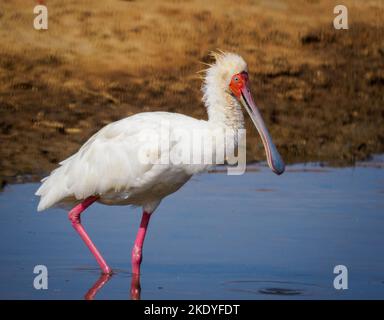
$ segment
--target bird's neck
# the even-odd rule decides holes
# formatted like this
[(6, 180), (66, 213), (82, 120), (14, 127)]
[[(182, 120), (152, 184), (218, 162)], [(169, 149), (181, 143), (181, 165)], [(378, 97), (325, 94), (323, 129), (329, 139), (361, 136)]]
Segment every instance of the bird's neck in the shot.
[(203, 89), (203, 100), (207, 109), (208, 116), (209, 122), (213, 123), (236, 130), (244, 128), (244, 119), (240, 104), (234, 97), (221, 88), (211, 83), (206, 83)]

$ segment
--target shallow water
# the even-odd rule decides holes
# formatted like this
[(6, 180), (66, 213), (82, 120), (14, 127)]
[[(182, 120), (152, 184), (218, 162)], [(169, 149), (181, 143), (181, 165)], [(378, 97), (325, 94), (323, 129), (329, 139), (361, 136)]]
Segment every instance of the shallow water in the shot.
[[(384, 170), (382, 165), (363, 165), (352, 168), (330, 168), (311, 165), (288, 166), (285, 175), (277, 176), (265, 167), (259, 167), (241, 176), (228, 176), (223, 173), (210, 173), (195, 177), (177, 193), (165, 199), (152, 218), (145, 245), (141, 279), (141, 299), (327, 299), (384, 298), (384, 199)], [(73, 230), (63, 209), (52, 209), (41, 214), (36, 212), (37, 198), (33, 195), (39, 184), (30, 183), (7, 186), (0, 194), (0, 299), (83, 299), (100, 275), (96, 262)], [(96, 299), (129, 299), (131, 295), (130, 253), (140, 218), (140, 210), (127, 207), (111, 207), (95, 204), (83, 215), (83, 224), (116, 274), (97, 292)], [(47, 265), (49, 274), (48, 290), (37, 290), (33, 288), (34, 265)], [(335, 290), (333, 268), (341, 264), (348, 268), (348, 290)], [(382, 162), (382, 157), (375, 160)]]

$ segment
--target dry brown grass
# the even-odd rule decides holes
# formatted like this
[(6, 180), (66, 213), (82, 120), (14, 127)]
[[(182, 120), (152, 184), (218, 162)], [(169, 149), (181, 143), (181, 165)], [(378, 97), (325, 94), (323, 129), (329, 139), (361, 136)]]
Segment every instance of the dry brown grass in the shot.
[[(330, 0), (266, 1), (211, 1), (201, 0), (179, 1), (126, 1), (118, 0), (48, 1), (49, 15), (49, 31), (37, 31), (32, 28), (34, 3), (21, 0), (0, 2), (0, 107), (1, 175), (6, 176), (29, 173), (41, 174), (54, 167), (57, 162), (75, 151), (88, 136), (109, 122), (140, 111), (167, 110), (205, 118), (205, 111), (201, 102), (199, 71), (209, 59), (209, 52), (218, 48), (239, 53), (247, 60), (251, 73), (254, 94), (278, 147), (287, 161), (332, 161), (349, 163), (384, 150), (383, 108), (384, 56), (383, 27), (384, 5), (382, 1), (343, 1), (349, 9), (350, 30), (338, 32), (332, 28), (333, 8), (339, 2)], [(248, 124), (249, 160), (264, 159), (260, 142), (254, 129)]]

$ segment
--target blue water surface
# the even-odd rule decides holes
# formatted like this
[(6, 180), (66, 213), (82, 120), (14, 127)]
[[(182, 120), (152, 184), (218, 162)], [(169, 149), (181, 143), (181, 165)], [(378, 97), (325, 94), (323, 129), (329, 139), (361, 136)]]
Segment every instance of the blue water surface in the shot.
[[(281, 176), (276, 176), (267, 167), (259, 166), (241, 176), (229, 176), (224, 173), (207, 173), (195, 177), (180, 190), (164, 200), (152, 218), (145, 244), (141, 280), (141, 299), (384, 299), (384, 169), (380, 166), (362, 166), (350, 168), (333, 168), (310, 165), (293, 165)], [(8, 185), (0, 194), (0, 299), (81, 299), (99, 278), (100, 274), (97, 264), (69, 223), (66, 212), (61, 209), (51, 209), (42, 213), (36, 213), (38, 198), (34, 196), (38, 183)], [(107, 261), (116, 273), (97, 294), (96, 299), (130, 299), (131, 272), (130, 263), (131, 250), (140, 220), (140, 208), (104, 206), (95, 203), (83, 215), (83, 224)], [(48, 290), (36, 290), (33, 285), (34, 275), (33, 270), (36, 265), (44, 265), (49, 269)], [(348, 290), (336, 290), (333, 285), (335, 275), (332, 271), (337, 264), (348, 268)]]

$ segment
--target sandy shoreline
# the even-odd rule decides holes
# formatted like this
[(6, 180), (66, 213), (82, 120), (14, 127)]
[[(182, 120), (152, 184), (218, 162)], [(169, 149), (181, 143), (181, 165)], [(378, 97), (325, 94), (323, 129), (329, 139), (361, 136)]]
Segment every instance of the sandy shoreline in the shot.
[[(89, 3), (50, 1), (50, 29), (42, 34), (31, 28), (31, 9), (21, 1), (0, 4), (0, 35), (2, 42), (0, 53), (0, 176), (3, 182), (26, 174), (40, 176), (54, 168), (58, 162), (76, 151), (89, 136), (108, 123), (138, 112), (160, 110), (184, 113), (199, 118), (206, 118), (200, 91), (201, 81), (197, 72), (204, 67), (200, 62), (209, 62), (208, 52), (219, 48), (238, 52), (248, 61), (254, 95), (279, 150), (287, 163), (322, 161), (349, 165), (366, 158), (373, 153), (383, 153), (384, 147), (383, 104), (384, 66), (383, 22), (384, 6), (379, 0), (359, 3), (346, 1), (350, 16), (350, 30), (336, 31), (332, 26), (332, 11), (335, 1), (289, 3), (281, 1), (251, 3), (246, 1), (233, 14), (233, 1), (224, 1), (226, 5), (197, 0), (183, 5), (177, 2), (165, 2), (148, 6), (148, 1), (116, 1)], [(248, 121), (248, 161), (264, 160), (260, 139)]]

